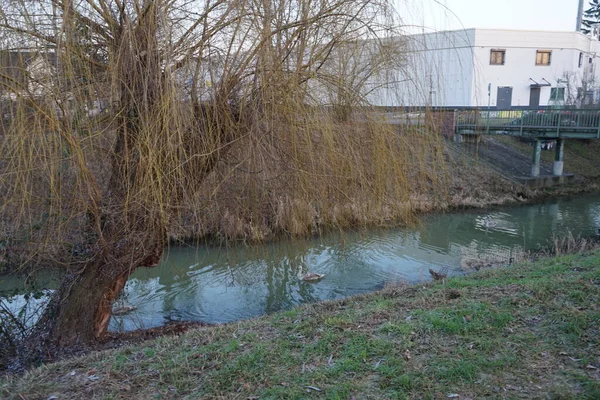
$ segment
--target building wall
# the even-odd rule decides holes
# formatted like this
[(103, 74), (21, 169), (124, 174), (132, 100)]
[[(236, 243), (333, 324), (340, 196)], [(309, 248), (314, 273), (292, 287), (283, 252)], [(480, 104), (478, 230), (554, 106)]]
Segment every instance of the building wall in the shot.
[(369, 100), (375, 105), (396, 106), (442, 106), (450, 104), (460, 106), (469, 106), (472, 95), (473, 73), (473, 47), (475, 30), (461, 30), (413, 35), (406, 37), (406, 51), (403, 55), (402, 65), (392, 75), (391, 83), (386, 84), (382, 89), (375, 91), (369, 96)]
[[(503, 86), (513, 87), (512, 106), (529, 106), (530, 96), (530, 85), (536, 83), (552, 85), (540, 87), (540, 106), (568, 103), (569, 91), (573, 101), (577, 94), (577, 87), (582, 86), (582, 82), (585, 78), (597, 91), (596, 84), (599, 70), (596, 66), (600, 61), (600, 46), (597, 40), (576, 32), (513, 31), (477, 29), (475, 33), (474, 60), (475, 68), (471, 104), (475, 106), (486, 106), (488, 101), (488, 83), (491, 83), (491, 106), (497, 105), (497, 88)], [(493, 48), (506, 50), (504, 65), (490, 65), (490, 52)], [(536, 65), (536, 50), (552, 50), (550, 66)], [(563, 87), (567, 91), (564, 101), (551, 101), (551, 87)], [(582, 66), (579, 66), (580, 53), (582, 53)]]

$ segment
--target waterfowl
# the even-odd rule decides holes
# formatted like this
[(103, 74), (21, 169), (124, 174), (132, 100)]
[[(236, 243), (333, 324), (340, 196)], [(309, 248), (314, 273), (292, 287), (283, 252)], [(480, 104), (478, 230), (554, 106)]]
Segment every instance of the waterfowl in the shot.
[(443, 271), (437, 272), (430, 268), (429, 271), (430, 275), (432, 276), (434, 280), (444, 280), (446, 277), (447, 279), (447, 272)]
[(467, 271), (480, 270), (483, 264), (483, 261), (479, 259), (473, 258), (462, 258), (460, 261), (460, 265), (462, 270)]
[(317, 281), (321, 279), (326, 275), (312, 272), (308, 272), (301, 277), (302, 280), (312, 282)]
[(485, 228), (492, 228), (497, 226), (497, 222), (488, 215), (484, 218), (484, 223), (483, 223)]
[(113, 307), (112, 314), (117, 316), (125, 314), (135, 310), (137, 308), (134, 306), (128, 305), (125, 305), (114, 308)]

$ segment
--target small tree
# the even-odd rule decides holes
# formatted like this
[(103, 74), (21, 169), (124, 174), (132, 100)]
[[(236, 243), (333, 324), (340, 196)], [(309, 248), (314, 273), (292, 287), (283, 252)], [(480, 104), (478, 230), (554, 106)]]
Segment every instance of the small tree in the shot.
[(584, 108), (587, 106), (594, 106), (596, 103), (594, 96), (590, 96), (590, 93), (594, 94), (597, 87), (594, 79), (594, 75), (585, 70), (584, 73), (564, 72), (562, 77), (560, 80), (564, 86), (565, 94), (564, 101), (564, 105), (580, 108)]
[(589, 6), (591, 7), (584, 11), (582, 22), (582, 26), (581, 31), (586, 34), (588, 34), (592, 32), (594, 26), (600, 23), (600, 0), (590, 0)]

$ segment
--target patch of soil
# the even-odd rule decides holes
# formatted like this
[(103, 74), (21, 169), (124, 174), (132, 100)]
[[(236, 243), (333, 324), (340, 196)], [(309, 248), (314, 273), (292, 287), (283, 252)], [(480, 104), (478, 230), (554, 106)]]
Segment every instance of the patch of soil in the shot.
[(137, 343), (156, 338), (160, 336), (176, 336), (186, 332), (193, 328), (207, 327), (212, 325), (203, 322), (195, 321), (170, 321), (164, 325), (154, 328), (142, 329), (126, 332), (109, 332), (107, 337), (98, 344), (101, 348), (109, 349), (126, 345), (132, 343)]
[(109, 332), (106, 338), (103, 339), (89, 349), (92, 351), (110, 349), (122, 347), (130, 344), (139, 343), (148, 340), (154, 339), (161, 336), (177, 336), (184, 333), (193, 328), (206, 327), (212, 325), (201, 322), (187, 321), (171, 321), (164, 325), (158, 327), (118, 333), (113, 332)]
[[(211, 324), (201, 322), (187, 321), (172, 321), (164, 325), (153, 328), (118, 333), (114, 332), (109, 332), (106, 337), (97, 342), (83, 346), (76, 346), (69, 348), (54, 351), (41, 361), (45, 364), (52, 363), (71, 358), (85, 355), (93, 352), (118, 348), (154, 339), (163, 336), (177, 336), (186, 332), (191, 329), (211, 326)], [(5, 360), (0, 360), (6, 362), (0, 362), (0, 376), (11, 373), (22, 373), (26, 368), (27, 364), (18, 356), (19, 352), (17, 352), (17, 356), (12, 359)]]
[[(475, 143), (463, 143), (463, 147), (477, 147), (478, 156), (504, 175), (509, 176), (513, 178), (526, 177), (530, 176), (531, 172), (531, 156), (526, 156), (515, 149), (491, 138), (484, 138), (486, 139), (477, 146)], [(542, 160), (540, 167), (540, 175), (552, 175), (552, 164)]]

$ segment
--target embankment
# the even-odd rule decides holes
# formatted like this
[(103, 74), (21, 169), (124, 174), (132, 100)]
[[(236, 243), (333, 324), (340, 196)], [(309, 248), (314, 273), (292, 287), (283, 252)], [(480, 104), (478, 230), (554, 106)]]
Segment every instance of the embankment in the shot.
[[(268, 162), (260, 168), (236, 168), (234, 174), (228, 173), (227, 165), (217, 171), (196, 199), (173, 225), (170, 237), (173, 242), (217, 241), (232, 244), (270, 241), (285, 236), (304, 236), (317, 235), (328, 230), (372, 226), (391, 226), (410, 222), (410, 215), (461, 209), (489, 207), (507, 204), (534, 202), (550, 196), (570, 195), (599, 189), (600, 163), (600, 142), (567, 141), (565, 152), (565, 169), (576, 176), (574, 183), (566, 186), (534, 190), (521, 185), (515, 177), (527, 174), (530, 168), (530, 146), (511, 137), (486, 138), (478, 144), (444, 142), (441, 147), (432, 143), (430, 149), (420, 149), (420, 155), (441, 150), (444, 154), (433, 156), (430, 161), (420, 159), (420, 167), (404, 175), (419, 183), (412, 187), (395, 176), (375, 184), (365, 177), (364, 183), (359, 175), (350, 178), (336, 177), (330, 185), (327, 180), (311, 183), (315, 176), (302, 183), (303, 190), (293, 189), (294, 185), (274, 172), (286, 170), (280, 166), (267, 176), (262, 169)], [(38, 229), (41, 222), (31, 231), (24, 232), (20, 237), (0, 239), (0, 273), (12, 270), (26, 261), (35, 267), (68, 264), (83, 255), (74, 243), (78, 242), (76, 231), (67, 235), (68, 240), (59, 241), (47, 240), (53, 236)], [(386, 189), (402, 183), (411, 193), (396, 199), (392, 194), (399, 189)], [(544, 150), (543, 157), (547, 172), (551, 164), (553, 152)], [(359, 152), (361, 163), (366, 166), (373, 157)], [(397, 165), (388, 172), (390, 176), (401, 167), (410, 170), (410, 164), (403, 167)], [(393, 150), (388, 148), (386, 158), (391, 159)], [(344, 160), (345, 169), (349, 169), (351, 160)]]
[(365, 398), (575, 398), (600, 398), (600, 251), (550, 258), (511, 267), (481, 271), (472, 275), (431, 284), (406, 287), (390, 287), (375, 293), (302, 307), (252, 320), (191, 330), (177, 337), (165, 337), (120, 349), (100, 352), (35, 369), (22, 376), (5, 377), (0, 384), (0, 396), (7, 399), (42, 399), (117, 398), (140, 399), (159, 397), (176, 398)]

